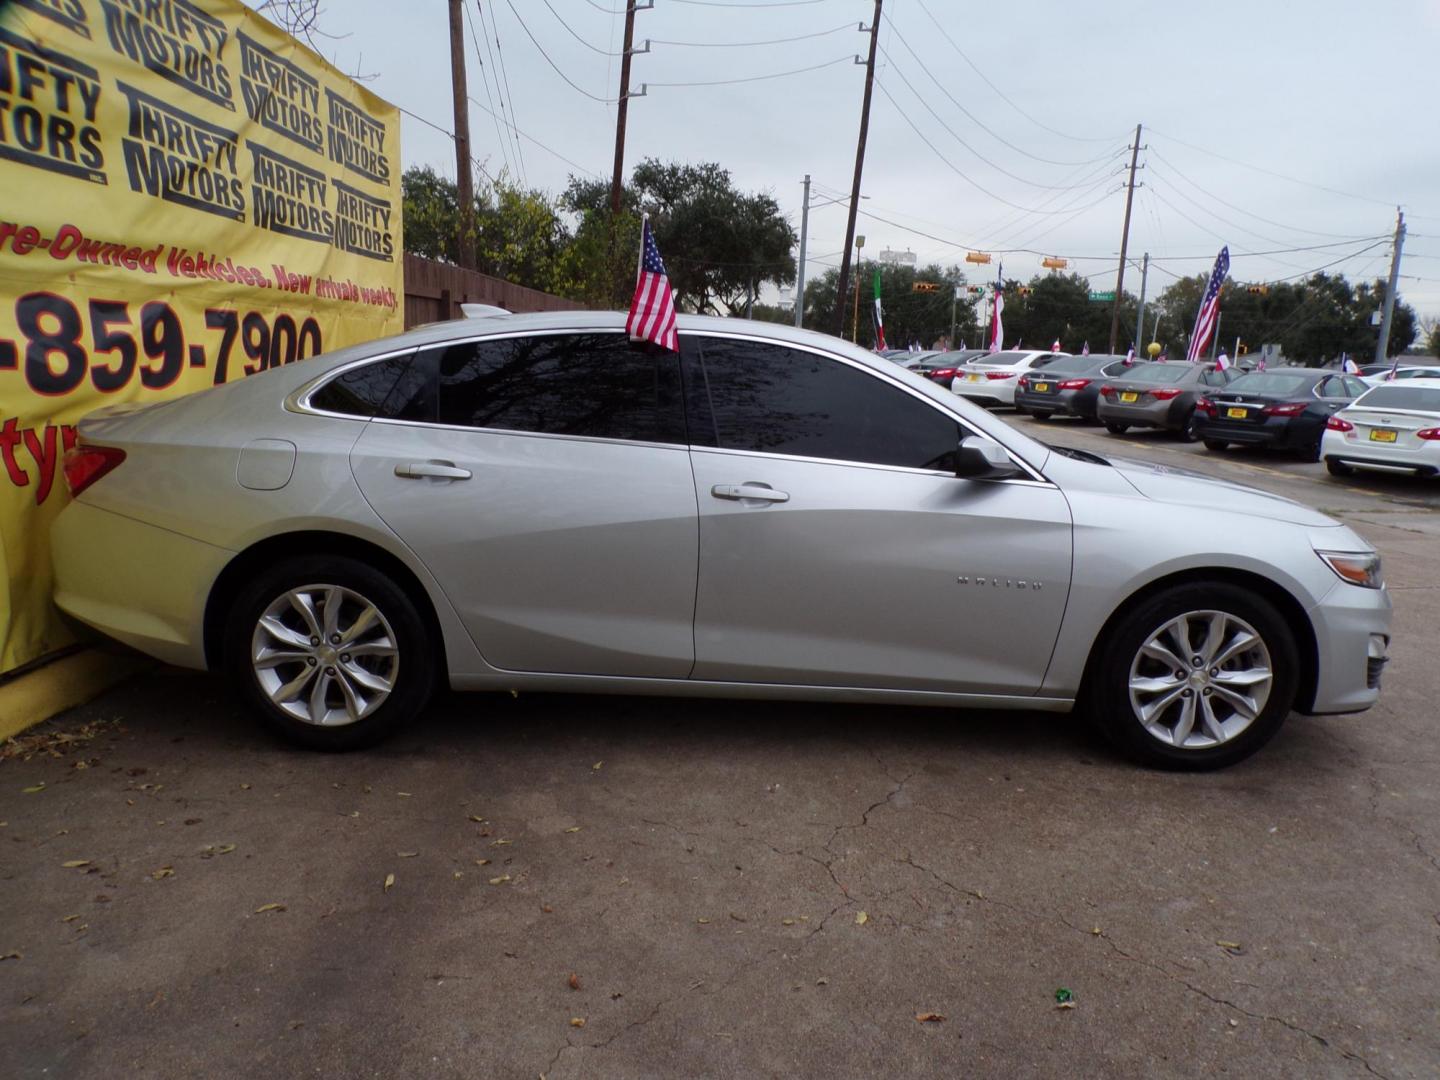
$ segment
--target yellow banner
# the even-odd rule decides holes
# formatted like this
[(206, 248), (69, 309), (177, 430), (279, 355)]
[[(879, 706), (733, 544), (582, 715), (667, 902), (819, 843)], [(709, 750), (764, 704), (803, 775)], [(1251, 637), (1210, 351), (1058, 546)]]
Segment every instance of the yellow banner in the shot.
[(71, 633), (52, 605), (47, 529), (67, 498), (60, 464), (80, 416), (104, 404), (190, 392), (403, 329), (399, 113), (236, 0), (0, 0), (0, 673), (69, 643)]

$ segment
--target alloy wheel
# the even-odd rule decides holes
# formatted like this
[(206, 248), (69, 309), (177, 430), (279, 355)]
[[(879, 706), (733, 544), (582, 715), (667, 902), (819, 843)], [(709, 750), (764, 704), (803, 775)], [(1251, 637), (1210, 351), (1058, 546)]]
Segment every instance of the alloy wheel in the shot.
[(332, 727), (355, 723), (376, 711), (395, 688), (400, 659), (395, 633), (376, 605), (352, 589), (326, 583), (295, 587), (275, 598), (261, 614), (252, 633), (250, 662), (260, 688), (277, 708), (302, 723)]
[(1131, 705), (1143, 728), (1157, 741), (1183, 750), (1204, 750), (1228, 743), (1250, 727), (1265, 709), (1275, 677), (1270, 653), (1259, 633), (1249, 623), (1227, 612), (1200, 609), (1182, 614), (1164, 623), (1147, 638), (1131, 662), (1128, 684)]

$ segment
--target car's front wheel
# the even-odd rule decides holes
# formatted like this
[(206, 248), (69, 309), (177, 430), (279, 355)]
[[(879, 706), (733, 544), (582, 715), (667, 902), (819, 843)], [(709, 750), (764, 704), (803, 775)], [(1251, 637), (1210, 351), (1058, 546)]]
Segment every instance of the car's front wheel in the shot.
[(1049, 411), (1031, 410), (1030, 415), (1035, 419), (1041, 421), (1049, 420), (1053, 413)]
[(1128, 432), (1130, 425), (1125, 423), (1111, 422), (1106, 421), (1104, 425), (1107, 432), (1116, 435), (1122, 435)]
[(1214, 439), (1204, 439), (1203, 444), (1206, 449), (1214, 452), (1224, 451), (1229, 445), (1227, 441)]
[(247, 585), (231, 608), (225, 639), (225, 664), (230, 677), (267, 727), (289, 740), (313, 749), (350, 750), (374, 744), (419, 714), (428, 701), (435, 681), (435, 658), (425, 623), (408, 594), (386, 575), (362, 561), (342, 556), (300, 556), (267, 569)]
[(1274, 606), (1253, 592), (1227, 583), (1192, 583), (1172, 587), (1142, 601), (1122, 617), (1099, 647), (1086, 683), (1085, 702), (1102, 733), (1123, 752), (1150, 767), (1204, 771), (1234, 764), (1255, 752), (1275, 735), (1292, 708), (1298, 685), (1299, 656), (1293, 633)]

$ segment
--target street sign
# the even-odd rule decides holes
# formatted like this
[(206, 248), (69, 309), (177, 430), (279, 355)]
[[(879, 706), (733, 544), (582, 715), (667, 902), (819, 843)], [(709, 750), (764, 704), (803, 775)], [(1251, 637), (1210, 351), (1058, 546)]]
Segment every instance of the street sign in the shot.
[(1115, 300), (1115, 292), (1112, 290), (1108, 291), (1091, 291), (1089, 294), (1089, 300), (1093, 302), (1110, 302)]
[(925, 293), (938, 292), (941, 288), (941, 284), (937, 282), (920, 281), (912, 282), (912, 292), (921, 293)]

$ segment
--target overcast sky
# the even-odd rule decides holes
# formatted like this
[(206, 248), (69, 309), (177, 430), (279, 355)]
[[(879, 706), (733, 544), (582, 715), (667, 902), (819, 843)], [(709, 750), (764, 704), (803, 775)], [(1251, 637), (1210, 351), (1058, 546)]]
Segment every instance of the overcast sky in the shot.
[[(885, 0), (859, 225), (867, 256), (885, 248), (914, 250), (920, 261), (960, 262), (967, 250), (1030, 249), (1067, 258), (1099, 288), (1113, 288), (1124, 207), (1123, 173), (1136, 123), (1144, 124), (1129, 251), (1152, 254), (1151, 295), (1179, 274), (1207, 271), (1222, 241), (1229, 244), (1236, 281), (1278, 280), (1328, 266), (1358, 281), (1387, 273), (1397, 203), (1409, 224), (1400, 291), (1422, 314), (1440, 315), (1440, 145), (1433, 116), (1440, 93), (1440, 0), (1213, 0), (1203, 5), (1114, 0), (1032, 0), (1020, 5), (948, 0)], [(632, 65), (632, 86), (650, 89), (630, 102), (626, 169), (645, 156), (724, 165), (741, 188), (771, 191), (799, 231), (802, 175), (813, 176), (809, 274), (837, 265), (845, 227), (844, 204), (813, 205), (849, 191), (865, 71), (851, 59), (865, 50), (873, 0), (656, 0), (636, 17), (636, 43), (654, 42)], [(624, 0), (468, 0), (467, 14), (479, 40), (467, 43), (474, 153), (488, 171), (557, 193), (572, 173), (611, 174)], [(329, 0), (321, 24), (342, 39), (322, 43), (342, 71), (374, 73), (371, 90), (442, 128), (453, 128), (445, 0), (363, 0)], [(454, 146), (444, 133), (405, 117), (402, 159), (454, 175)], [(1006, 276), (1026, 278), (1040, 270), (1038, 253), (1003, 254)], [(828, 64), (802, 74), (726, 85), (681, 85), (773, 75)], [(486, 110), (506, 114), (524, 135), (512, 137)], [(993, 275), (994, 266), (973, 268), (972, 280)]]

